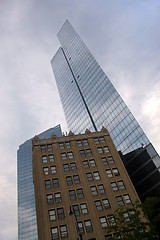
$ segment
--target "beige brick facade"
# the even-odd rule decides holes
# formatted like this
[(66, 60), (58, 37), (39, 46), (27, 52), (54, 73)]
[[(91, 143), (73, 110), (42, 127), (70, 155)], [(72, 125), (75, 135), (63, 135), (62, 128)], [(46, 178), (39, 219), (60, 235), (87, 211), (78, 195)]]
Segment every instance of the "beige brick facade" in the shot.
[(104, 127), (100, 132), (91, 132), (86, 130), (85, 134), (74, 135), (71, 131), (67, 136), (58, 137), (54, 135), (50, 138), (40, 140), (36, 135), (33, 141), (33, 175), (35, 191), (36, 208), (39, 240), (64, 239), (74, 240), (78, 238), (74, 216), (69, 216), (70, 206), (74, 208), (81, 233), (84, 240), (99, 240), (107, 239), (105, 227), (110, 224), (110, 217), (116, 209), (122, 205), (126, 206), (138, 199), (137, 195), (123, 164), (108, 132)]

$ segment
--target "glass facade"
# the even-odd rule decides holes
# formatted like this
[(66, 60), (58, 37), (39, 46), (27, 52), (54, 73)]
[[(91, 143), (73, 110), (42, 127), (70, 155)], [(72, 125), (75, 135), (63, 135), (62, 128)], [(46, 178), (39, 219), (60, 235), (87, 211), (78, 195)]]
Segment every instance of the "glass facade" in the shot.
[[(31, 139), (20, 145), (18, 150), (17, 153), (17, 165), (18, 177), (17, 181), (18, 187), (18, 240), (22, 240), (26, 239), (29, 240), (38, 240), (37, 227), (36, 215), (35, 202), (34, 189), (32, 171), (33, 173), (32, 164), (32, 139)], [(53, 133), (57, 135), (58, 136), (62, 136), (61, 128), (60, 125), (56, 125), (58, 126), (53, 127), (42, 133), (37, 136), (42, 139), (46, 137), (50, 137)]]
[[(149, 149), (151, 158), (151, 160), (155, 163), (155, 167), (159, 172), (160, 164), (160, 159), (157, 153), (151, 144), (149, 140), (121, 97), (99, 65), (84, 43), (71, 25), (68, 20), (67, 20), (59, 32), (58, 36), (61, 46), (56, 53), (51, 62), (61, 100), (64, 111), (69, 129), (75, 133), (84, 132), (86, 128), (90, 129), (91, 131), (100, 130), (102, 126), (106, 127), (108, 130), (118, 151), (121, 151), (123, 155), (142, 147)], [(160, 181), (159, 186), (160, 188)]]

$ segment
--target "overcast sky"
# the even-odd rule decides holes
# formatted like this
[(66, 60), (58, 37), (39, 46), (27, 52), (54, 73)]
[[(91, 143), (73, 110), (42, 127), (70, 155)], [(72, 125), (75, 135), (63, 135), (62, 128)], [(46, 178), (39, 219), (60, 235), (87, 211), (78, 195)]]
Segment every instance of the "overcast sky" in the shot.
[(160, 41), (160, 0), (154, 0), (76, 0), (0, 0), (0, 78), (1, 82), (0, 93), (0, 125), (1, 129), (0, 134), (0, 166), (1, 170), (0, 185), (0, 240), (17, 240), (17, 218), (16, 153), (18, 146), (31, 137), (43, 131), (60, 123), (63, 131), (68, 131), (52, 71), (50, 61), (53, 56), (59, 47), (59, 43), (56, 35), (67, 18), (74, 27), (117, 89), (128, 106), (159, 153), (160, 153)]

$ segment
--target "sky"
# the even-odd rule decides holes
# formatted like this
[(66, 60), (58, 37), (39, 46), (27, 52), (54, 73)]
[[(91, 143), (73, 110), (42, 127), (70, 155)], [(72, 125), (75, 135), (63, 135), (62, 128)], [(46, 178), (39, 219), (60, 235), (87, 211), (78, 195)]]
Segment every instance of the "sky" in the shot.
[(68, 131), (51, 66), (50, 61), (60, 45), (56, 35), (65, 21), (69, 20), (120, 94), (159, 153), (160, 153), (160, 40), (160, 0), (83, 0), (79, 1), (73, 0), (0, 0), (0, 78), (1, 82), (0, 93), (0, 147), (0, 167), (2, 171), (0, 181), (0, 240), (17, 240), (17, 188), (16, 184), (17, 178), (17, 150), (20, 145), (28, 139), (43, 131), (60, 123), (63, 131)]

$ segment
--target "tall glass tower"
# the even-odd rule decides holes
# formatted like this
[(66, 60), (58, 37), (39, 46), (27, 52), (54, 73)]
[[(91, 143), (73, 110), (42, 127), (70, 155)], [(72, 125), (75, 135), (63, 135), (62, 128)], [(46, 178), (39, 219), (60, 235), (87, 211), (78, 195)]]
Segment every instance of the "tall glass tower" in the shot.
[[(34, 188), (33, 179), (32, 172), (33, 174), (32, 163), (32, 139), (30, 139), (26, 141), (26, 142), (19, 146), (19, 148), (17, 152), (17, 165), (18, 177), (17, 181), (18, 189), (18, 240), (38, 240), (36, 215), (35, 202)], [(41, 139), (45, 138), (50, 137), (53, 133), (58, 136), (62, 136), (61, 128), (60, 125), (56, 125), (58, 126), (53, 127), (38, 135), (39, 138)]]
[[(51, 61), (52, 66), (63, 107), (69, 129), (75, 133), (84, 132), (86, 128), (92, 130), (100, 130), (102, 126), (106, 127), (108, 130), (118, 151), (121, 151), (122, 156), (125, 155), (126, 166), (130, 167), (132, 161), (134, 166), (134, 171), (131, 171), (130, 176), (136, 179), (134, 185), (141, 199), (143, 199), (149, 195), (158, 195), (160, 198), (160, 159), (157, 153), (147, 137), (119, 94), (99, 65), (86, 46), (67, 19), (58, 34), (58, 36), (61, 46), (56, 53)], [(135, 157), (139, 156), (144, 150), (148, 153), (148, 159), (144, 158), (140, 165), (138, 160), (134, 161)], [(151, 170), (145, 174), (145, 169), (150, 169), (150, 164), (152, 165)], [(126, 155), (132, 153), (131, 155)]]

